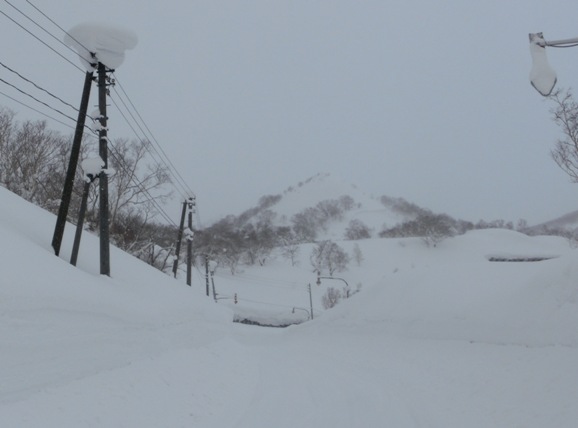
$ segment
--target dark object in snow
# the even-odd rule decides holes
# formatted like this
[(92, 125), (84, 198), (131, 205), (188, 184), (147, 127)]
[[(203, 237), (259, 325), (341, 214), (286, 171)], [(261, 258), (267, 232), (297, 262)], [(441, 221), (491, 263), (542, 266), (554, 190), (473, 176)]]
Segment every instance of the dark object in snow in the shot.
[(557, 257), (555, 256), (533, 256), (535, 257), (529, 256), (488, 256), (488, 261), (493, 262), (536, 262), (549, 260)]

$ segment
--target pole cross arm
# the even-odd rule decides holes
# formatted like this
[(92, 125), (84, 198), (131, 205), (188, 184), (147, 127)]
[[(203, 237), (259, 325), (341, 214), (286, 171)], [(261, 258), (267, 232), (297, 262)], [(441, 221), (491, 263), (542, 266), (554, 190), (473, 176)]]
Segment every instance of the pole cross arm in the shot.
[(578, 37), (574, 38), (566, 39), (559, 40), (549, 41), (544, 41), (546, 46), (555, 47), (569, 47), (578, 46)]

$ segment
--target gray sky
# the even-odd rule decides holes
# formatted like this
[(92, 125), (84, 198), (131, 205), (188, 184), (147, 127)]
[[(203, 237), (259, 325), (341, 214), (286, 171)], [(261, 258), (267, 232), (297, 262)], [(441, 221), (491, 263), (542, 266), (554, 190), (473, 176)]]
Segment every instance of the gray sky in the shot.
[[(530, 58), (527, 33), (541, 31), (551, 40), (578, 36), (578, 7), (575, 1), (483, 1), (269, 0), (163, 0), (54, 0), (48, 4), (34, 0), (37, 6), (66, 30), (84, 21), (97, 21), (133, 29), (140, 41), (115, 73), (149, 128), (197, 196), (201, 218), (205, 223), (252, 206), (264, 194), (275, 194), (319, 172), (330, 172), (373, 195), (398, 196), (433, 210), (468, 220), (501, 218), (514, 221), (522, 217), (535, 224), (578, 209), (578, 189), (552, 161), (548, 153), (559, 134), (549, 115), (549, 104), (529, 85)], [(0, 14), (1, 61), (73, 104), (79, 104), (83, 74)], [(550, 64), (557, 70), (559, 86), (578, 86), (578, 49), (548, 49)], [(110, 109), (110, 137), (135, 137), (120, 115)], [(59, 37), (63, 35), (24, 0), (9, 1)], [(43, 118), (0, 94), (0, 103), (17, 111), (19, 120)], [(0, 2), (1, 11), (35, 28), (6, 2)], [(38, 30), (38, 34), (78, 65), (78, 59)], [(26, 98), (0, 82), (0, 91), (33, 105)], [(166, 209), (178, 218), (179, 208), (177, 199)], [(3, 68), (0, 77), (17, 82)], [(50, 127), (72, 133), (56, 122)]]

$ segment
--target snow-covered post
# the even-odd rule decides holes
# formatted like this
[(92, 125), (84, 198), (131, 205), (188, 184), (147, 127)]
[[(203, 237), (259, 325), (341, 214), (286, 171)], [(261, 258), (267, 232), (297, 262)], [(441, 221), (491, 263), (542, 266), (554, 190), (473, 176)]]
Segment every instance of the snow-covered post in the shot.
[(104, 169), (99, 179), (100, 243), (100, 274), (110, 276), (109, 210), (108, 201), (108, 178), (106, 172), (108, 168), (108, 146), (106, 100), (107, 94), (107, 87), (110, 83), (107, 73), (111, 73), (121, 65), (124, 60), (125, 50), (134, 48), (138, 42), (135, 34), (126, 30), (104, 25), (92, 23), (85, 23), (77, 26), (70, 30), (65, 39), (66, 43), (77, 51), (81, 61), (86, 68), (91, 71), (97, 70), (98, 74), (99, 102), (99, 154), (104, 164)]
[[(109, 226), (109, 209), (108, 186), (108, 177), (106, 173), (103, 173), (99, 180), (99, 226), (100, 248), (100, 274), (110, 276), (110, 249)], [(98, 62), (98, 69), (99, 107), (100, 112), (99, 119), (101, 125), (99, 131), (99, 155), (103, 161), (105, 170), (108, 166), (108, 147), (106, 98), (107, 96), (107, 68), (102, 62)]]
[(188, 205), (189, 209), (188, 216), (188, 227), (184, 232), (185, 238), (187, 241), (187, 285), (191, 286), (192, 264), (192, 243), (194, 234), (192, 226), (192, 215), (194, 211), (194, 200), (190, 198)]
[(74, 266), (76, 266), (79, 249), (83, 227), (84, 219), (87, 205), (87, 201), (91, 183), (100, 175), (104, 166), (104, 163), (100, 157), (98, 158), (90, 158), (85, 160), (82, 164), (82, 168), (84, 172), (84, 179), (85, 183), (80, 207), (78, 217), (74, 241), (70, 263)]
[(175, 255), (175, 259), (173, 263), (173, 273), (175, 278), (177, 277), (178, 265), (180, 257), (180, 253), (184, 228), (184, 225), (187, 207), (188, 204), (194, 204), (194, 198), (190, 198), (184, 201), (183, 204), (181, 216), (179, 229), (177, 239)]

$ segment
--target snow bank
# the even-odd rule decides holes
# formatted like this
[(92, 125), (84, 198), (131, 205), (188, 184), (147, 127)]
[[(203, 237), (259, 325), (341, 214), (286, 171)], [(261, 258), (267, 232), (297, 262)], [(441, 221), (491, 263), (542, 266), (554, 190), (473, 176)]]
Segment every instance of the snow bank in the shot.
[[(384, 329), (392, 334), (406, 337), (531, 346), (548, 346), (553, 345), (578, 346), (578, 253), (570, 248), (566, 240), (555, 237), (531, 237), (509, 230), (481, 230), (444, 241), (438, 248), (419, 253), (416, 241), (406, 241), (405, 247), (410, 247), (404, 256), (392, 262), (398, 266), (374, 287), (366, 288), (358, 295), (324, 314), (322, 322), (339, 323), (361, 327)], [(519, 254), (525, 256), (555, 255), (559, 258), (532, 263), (516, 262), (495, 263), (488, 261), (487, 255), (495, 253)]]
[[(293, 307), (309, 307), (307, 284), (316, 280), (308, 265), (309, 245), (300, 254), (300, 265), (294, 267), (279, 259), (262, 268), (247, 268), (235, 275), (216, 275), (219, 305), (204, 296), (204, 283), (189, 287), (112, 248), (112, 278), (99, 276), (98, 241), (89, 233), (83, 241), (77, 269), (53, 255), (50, 242), (55, 217), (0, 188), (0, 234), (5, 244), (0, 250), (1, 279), (0, 284), (0, 418), (2, 425), (26, 428), (52, 426), (116, 426), (133, 427), (184, 426), (254, 428), (330, 427), (427, 427), (510, 428), (574, 427), (578, 418), (578, 373), (575, 368), (578, 353), (578, 261), (565, 240), (548, 237), (529, 237), (510, 231), (478, 231), (444, 241), (435, 248), (427, 248), (420, 239), (382, 239), (340, 242), (348, 252), (357, 244), (364, 253), (364, 262), (340, 274), (353, 286), (362, 281), (362, 291), (327, 312), (318, 311), (319, 299), (330, 280), (312, 288), (315, 320), (285, 329), (267, 329), (234, 324), (227, 303), (236, 311), (256, 311), (266, 317), (293, 315)], [(520, 254), (556, 254), (559, 258), (537, 263), (490, 263), (485, 256), (502, 251)], [(73, 228), (68, 226), (61, 254), (70, 252)], [(238, 305), (231, 302), (232, 293), (238, 293)]]

